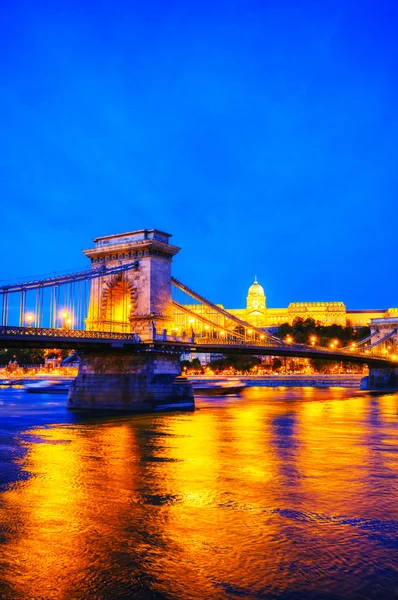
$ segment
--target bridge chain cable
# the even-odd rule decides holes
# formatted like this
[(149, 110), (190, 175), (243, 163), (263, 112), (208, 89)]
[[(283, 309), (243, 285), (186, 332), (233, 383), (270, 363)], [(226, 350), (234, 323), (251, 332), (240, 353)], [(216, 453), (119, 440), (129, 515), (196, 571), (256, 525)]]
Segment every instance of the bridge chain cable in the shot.
[[(60, 326), (69, 329), (80, 329), (85, 327), (90, 291), (93, 280), (101, 280), (123, 275), (127, 272), (138, 268), (138, 260), (127, 264), (121, 264), (111, 267), (103, 266), (46, 278), (8, 284), (0, 287), (0, 296), (2, 300), (0, 319), (2, 325), (17, 324), (22, 327), (26, 321), (29, 327), (41, 328), (45, 325), (55, 328)], [(97, 288), (101, 287), (100, 283)]]
[[(376, 335), (378, 334), (378, 330), (376, 330), (366, 337), (361, 339), (356, 342), (355, 341), (356, 347), (358, 347), (366, 343)], [(342, 345), (341, 350), (347, 349), (351, 346), (349, 345), (345, 346), (343, 346)]]
[(237, 339), (244, 340), (245, 336), (237, 331), (229, 329), (227, 326), (221, 326), (215, 323), (211, 320), (206, 317), (191, 310), (187, 307), (173, 300), (172, 303), (174, 308), (183, 312), (189, 316), (204, 323), (213, 327), (221, 329), (223, 332), (227, 333)]
[(210, 301), (187, 286), (172, 276), (171, 280), (174, 286), (196, 300), (200, 303), (212, 309), (216, 313), (244, 328), (250, 329), (260, 335), (264, 335), (266, 339), (270, 341), (272, 345), (283, 346), (287, 345), (283, 341), (276, 337), (266, 333), (261, 329), (252, 325), (230, 313), (224, 309)]
[(76, 339), (89, 339), (94, 341), (98, 339), (105, 340), (114, 340), (138, 343), (140, 342), (139, 336), (135, 333), (123, 333), (106, 331), (102, 332), (98, 331), (80, 330), (68, 330), (48, 328), (30, 328), (14, 326), (0, 326), (0, 337), (5, 338), (10, 338), (14, 336), (24, 337), (43, 338), (49, 337), (53, 338)]
[(396, 328), (394, 329), (383, 337), (381, 339), (377, 340), (369, 346), (369, 348), (373, 348), (377, 346), (391, 338), (397, 333), (398, 329)]
[(0, 294), (11, 293), (25, 291), (47, 287), (51, 287), (55, 285), (61, 285), (72, 282), (83, 281), (87, 281), (93, 279), (120, 273), (131, 270), (136, 269), (138, 265), (138, 261), (134, 261), (136, 262), (109, 268), (104, 266), (97, 269), (90, 269), (86, 270), (43, 279), (10, 284), (0, 287)]
[[(380, 357), (385, 358), (385, 355), (389, 353), (389, 349), (385, 347), (381, 350), (379, 347), (394, 336), (398, 332), (398, 328), (395, 328), (381, 338), (376, 340), (371, 344), (365, 346), (364, 342), (369, 340), (379, 333), (378, 329), (370, 335), (363, 339), (358, 342), (354, 342), (347, 346), (341, 348), (340, 351), (346, 354), (349, 354), (353, 357), (360, 355), (370, 355), (374, 357)], [(395, 360), (395, 356), (391, 357)], [(361, 345), (358, 347), (359, 343)]]

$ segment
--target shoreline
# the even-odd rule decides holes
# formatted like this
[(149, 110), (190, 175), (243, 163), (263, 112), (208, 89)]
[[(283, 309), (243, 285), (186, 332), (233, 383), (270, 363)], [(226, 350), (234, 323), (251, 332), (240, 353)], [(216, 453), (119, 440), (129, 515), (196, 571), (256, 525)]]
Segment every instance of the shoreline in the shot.
[(250, 375), (238, 376), (232, 375), (222, 376), (218, 375), (208, 376), (194, 376), (188, 377), (189, 381), (207, 383), (226, 380), (238, 380), (243, 382), (249, 387), (315, 387), (319, 388), (324, 387), (334, 387), (355, 388), (359, 389), (361, 381), (365, 375), (361, 374), (327, 375), (315, 374), (313, 375)]
[[(321, 388), (332, 387), (355, 388), (359, 389), (361, 381), (365, 375), (363, 374), (352, 374), (330, 375), (315, 374), (307, 375), (285, 374), (281, 375), (210, 375), (187, 376), (189, 381), (207, 383), (229, 380), (234, 381), (238, 380), (243, 382), (249, 387), (308, 387)], [(56, 380), (72, 381), (76, 378), (70, 375), (50, 374), (44, 374), (41, 376), (16, 376), (10, 375), (0, 379), (0, 386), (2, 381), (17, 382), (22, 383), (49, 379)]]

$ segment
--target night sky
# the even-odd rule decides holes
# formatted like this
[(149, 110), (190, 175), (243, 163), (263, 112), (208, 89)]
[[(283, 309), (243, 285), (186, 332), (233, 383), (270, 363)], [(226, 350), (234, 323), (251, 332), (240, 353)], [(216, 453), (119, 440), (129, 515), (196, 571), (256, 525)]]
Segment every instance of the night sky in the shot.
[(247, 290), (256, 275), (265, 290), (269, 307), (282, 307), (293, 301), (344, 301), (349, 309), (398, 307), (397, 261), (398, 135), (398, 3), (394, 0), (215, 0), (191, 1), (77, 0), (2, 0), (0, 23), (0, 100), (1, 136), (0, 179), (2, 254), (0, 280), (71, 271), (87, 265), (80, 249), (90, 247), (95, 236), (155, 227), (173, 234), (172, 242), (183, 247), (172, 268), (174, 275), (213, 301), (229, 307), (244, 307)]

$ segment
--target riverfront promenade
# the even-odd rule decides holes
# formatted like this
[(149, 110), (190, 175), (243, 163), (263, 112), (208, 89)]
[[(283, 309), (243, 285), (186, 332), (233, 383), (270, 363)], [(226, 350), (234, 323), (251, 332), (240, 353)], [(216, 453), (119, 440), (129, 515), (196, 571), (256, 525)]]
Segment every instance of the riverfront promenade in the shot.
[[(316, 374), (298, 375), (292, 374), (285, 374), (277, 375), (229, 375), (225, 376), (219, 375), (188, 376), (189, 381), (194, 382), (212, 382), (238, 379), (243, 382), (249, 387), (278, 387), (282, 386), (289, 387), (312, 387), (319, 388), (330, 387), (359, 388), (361, 380), (363, 379), (363, 374), (326, 375)], [(56, 380), (72, 381), (75, 377), (68, 375), (54, 374), (42, 372), (30, 377), (25, 375), (17, 375), (11, 374), (0, 378), (3, 381), (33, 382), (47, 379)]]
[(192, 382), (212, 382), (238, 379), (243, 382), (249, 387), (253, 387), (257, 386), (264, 387), (312, 387), (321, 388), (330, 387), (359, 388), (364, 374), (325, 375), (315, 374), (304, 375), (282, 374), (280, 375), (261, 375), (223, 376), (218, 375), (210, 376), (192, 376), (187, 378)]

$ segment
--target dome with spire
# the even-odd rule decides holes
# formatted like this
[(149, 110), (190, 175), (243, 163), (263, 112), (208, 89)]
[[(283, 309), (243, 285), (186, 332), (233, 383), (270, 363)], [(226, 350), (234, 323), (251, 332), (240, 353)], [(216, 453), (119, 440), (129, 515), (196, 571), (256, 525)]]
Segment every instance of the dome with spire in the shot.
[(263, 288), (258, 282), (256, 276), (254, 282), (250, 287), (248, 291), (247, 302), (247, 310), (261, 310), (266, 308), (266, 302), (265, 293)]
[(260, 295), (265, 296), (265, 293), (263, 288), (258, 282), (256, 276), (254, 282), (251, 286), (250, 286), (248, 291), (248, 295)]

